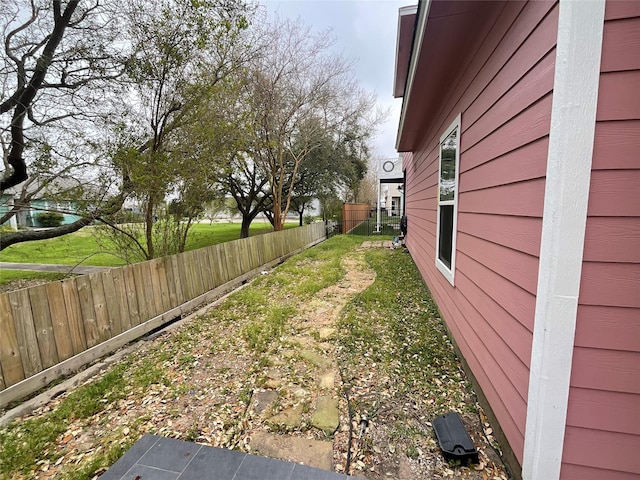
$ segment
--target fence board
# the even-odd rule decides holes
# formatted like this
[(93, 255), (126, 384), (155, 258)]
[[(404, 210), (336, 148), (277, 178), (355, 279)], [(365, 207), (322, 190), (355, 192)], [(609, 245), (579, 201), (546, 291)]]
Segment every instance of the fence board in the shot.
[(67, 319), (67, 314), (61, 282), (48, 282), (45, 286), (50, 311), (52, 327), (58, 356), (60, 361), (70, 358), (74, 353), (71, 341), (71, 334), (69, 330), (69, 323)]
[(8, 294), (14, 321), (23, 368), (26, 377), (33, 375), (42, 369), (42, 365), (40, 357), (34, 323), (27, 289), (23, 289), (12, 292)]
[(218, 266), (221, 282), (221, 284), (225, 283), (230, 280), (230, 276), (226, 254), (223, 244), (219, 244), (214, 246), (217, 258)]
[(177, 261), (177, 256), (173, 254), (169, 259), (171, 266), (172, 281), (171, 283), (174, 290), (175, 296), (176, 306), (184, 303), (184, 299), (183, 288), (181, 282)]
[(126, 292), (129, 317), (128, 321), (131, 327), (138, 325), (141, 323), (136, 285), (133, 266), (129, 265), (122, 268), (125, 292)]
[(88, 274), (91, 285), (95, 314), (99, 343), (108, 340), (111, 336), (111, 320), (108, 313), (104, 288), (101, 273)]
[(196, 296), (203, 294), (206, 290), (204, 285), (205, 283), (204, 278), (204, 273), (202, 269), (202, 266), (199, 261), (198, 251), (190, 251), (190, 259), (192, 266), (191, 274), (193, 275), (194, 280), (194, 284), (196, 288), (195, 295)]
[(145, 263), (149, 264), (148, 265), (151, 290), (153, 292), (154, 304), (154, 316), (158, 315), (165, 311), (163, 306), (162, 293), (160, 278), (160, 273), (158, 269), (158, 258)]
[(51, 318), (47, 293), (45, 285), (39, 285), (27, 290), (28, 291), (35, 331), (38, 342), (38, 348), (43, 368), (47, 368), (59, 362)]
[(193, 266), (192, 273), (194, 277), (195, 281), (196, 289), (196, 296), (200, 295), (206, 291), (204, 284), (204, 273), (202, 269), (202, 265), (200, 264), (198, 255), (197, 251), (191, 251), (191, 259)]
[(209, 291), (215, 288), (215, 284), (213, 276), (213, 271), (208, 253), (205, 249), (200, 249), (196, 251), (198, 256), (199, 261), (202, 266), (202, 275), (204, 287), (204, 292)]
[(219, 286), (225, 282), (222, 279), (220, 264), (220, 260), (218, 254), (218, 250), (215, 246), (211, 246), (204, 249), (209, 257), (209, 261), (211, 268), (212, 281), (214, 286), (214, 288)]
[(185, 295), (185, 299), (190, 298), (194, 298), (196, 294), (197, 287), (196, 289), (195, 279), (193, 275), (193, 265), (191, 257), (188, 253), (185, 252), (178, 257), (179, 264), (181, 276), (184, 280), (184, 284), (186, 285)]
[(249, 247), (249, 238), (244, 238), (238, 241), (238, 249), (240, 253), (240, 260), (241, 258), (240, 264), (242, 269), (242, 273), (246, 273), (256, 268), (251, 266), (251, 251)]
[(132, 265), (135, 287), (140, 323), (143, 323), (151, 318), (151, 315), (148, 308), (147, 298), (145, 292), (145, 285), (143, 269), (143, 264), (140, 263)]
[(185, 302), (187, 298), (194, 298), (191, 296), (193, 293), (193, 286), (187, 273), (188, 269), (186, 263), (185, 254), (183, 253), (175, 256), (178, 269), (178, 277), (180, 281), (182, 289), (183, 300), (185, 300)]
[(112, 272), (105, 271), (100, 273), (100, 282), (103, 287), (105, 311), (108, 321), (110, 336), (114, 336), (122, 332), (123, 330), (120, 313), (119, 300), (117, 297), (114, 280)]
[(25, 378), (18, 341), (17, 334), (15, 328), (13, 315), (8, 295), (2, 295), (0, 298), (0, 363), (5, 387), (15, 384)]
[(161, 298), (162, 302), (162, 312), (166, 312), (172, 308), (171, 304), (168, 284), (167, 273), (165, 266), (165, 257), (157, 259), (155, 267), (156, 269), (160, 285)]
[(259, 248), (259, 244), (258, 237), (254, 236), (255, 237), (249, 237), (248, 241), (251, 254), (251, 269), (258, 268), (261, 264), (261, 258)]
[(260, 262), (260, 266), (270, 261), (265, 247), (265, 242), (264, 235), (254, 237), (257, 247), (258, 255)]
[(210, 290), (210, 288), (208, 288), (209, 280), (206, 275), (208, 274), (206, 265), (204, 264), (203, 255), (197, 249), (192, 252), (193, 256), (193, 262), (195, 266), (194, 275), (195, 273), (198, 283), (198, 290), (197, 294), (200, 295)]
[(80, 295), (76, 278), (72, 278), (61, 282), (69, 329), (71, 342), (73, 349), (75, 355), (87, 349), (86, 337), (80, 302)]
[(129, 310), (128, 301), (123, 268), (109, 270), (109, 272), (114, 284), (115, 293), (115, 297), (117, 300), (117, 313), (118, 317), (116, 322), (117, 328), (121, 329), (120, 332), (123, 332), (131, 328), (130, 315)]
[(227, 267), (229, 270), (229, 274), (230, 278), (235, 278), (241, 274), (240, 268), (238, 260), (238, 253), (237, 244), (234, 242), (230, 242), (223, 244), (225, 249), (225, 258), (227, 262)]
[(81, 276), (76, 278), (81, 314), (83, 321), (84, 330), (87, 347), (93, 347), (98, 343), (100, 334), (99, 332), (93, 301), (92, 288), (89, 276)]

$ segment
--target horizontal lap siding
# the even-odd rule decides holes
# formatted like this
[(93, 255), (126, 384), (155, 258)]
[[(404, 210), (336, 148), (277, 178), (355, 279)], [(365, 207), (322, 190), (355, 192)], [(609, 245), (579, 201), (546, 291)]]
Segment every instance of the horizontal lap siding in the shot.
[[(409, 218), (408, 246), (458, 345), (491, 406), (518, 460), (522, 460), (528, 382), (545, 182), (546, 160), (552, 96), (558, 7), (552, 2), (532, 2), (525, 5), (508, 1), (485, 39), (478, 39), (482, 46), (464, 63), (466, 70), (455, 78), (456, 91), (441, 94), (449, 100), (439, 107), (429, 123), (435, 127), (426, 131), (407, 171), (407, 210)], [(462, 114), (455, 288), (451, 286), (434, 265), (436, 237), (436, 202), (439, 138), (458, 111)]]
[(563, 478), (588, 480), (605, 478), (616, 480), (635, 478), (640, 470), (640, 359), (640, 93), (640, 2), (608, 2), (606, 8), (595, 140), (579, 302), (562, 472)]

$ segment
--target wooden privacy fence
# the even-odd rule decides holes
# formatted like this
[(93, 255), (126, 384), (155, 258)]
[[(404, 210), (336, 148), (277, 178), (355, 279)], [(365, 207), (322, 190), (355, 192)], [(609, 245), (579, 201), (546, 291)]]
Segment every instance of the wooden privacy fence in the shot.
[(325, 239), (325, 226), (321, 223), (314, 223), (307, 226), (251, 237), (123, 267), (45, 284), (0, 295), (0, 408), (30, 393), (137, 338), (250, 278), (265, 268), (269, 268), (290, 255)]
[(371, 213), (371, 207), (369, 204), (353, 203), (343, 203), (342, 212), (342, 233), (348, 233), (370, 217)]

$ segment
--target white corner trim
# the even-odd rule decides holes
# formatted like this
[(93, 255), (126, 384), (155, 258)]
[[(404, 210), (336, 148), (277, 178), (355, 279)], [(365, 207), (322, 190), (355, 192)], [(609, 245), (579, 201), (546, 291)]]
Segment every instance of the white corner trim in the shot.
[(414, 34), (413, 47), (411, 54), (407, 81), (405, 87), (405, 94), (403, 98), (401, 113), (395, 146), (397, 150), (400, 138), (400, 133), (403, 129), (406, 113), (406, 107), (409, 103), (415, 75), (422, 45), (423, 38), (425, 33), (427, 20), (431, 4), (431, 0), (423, 0), (418, 7), (418, 18), (416, 24), (416, 30)]
[(522, 474), (523, 480), (558, 480), (560, 476), (571, 373), (579, 289), (581, 276), (594, 138), (604, 20), (605, 0), (580, 1), (576, 0), (560, 0), (553, 100), (552, 106), (540, 255), (528, 395)]

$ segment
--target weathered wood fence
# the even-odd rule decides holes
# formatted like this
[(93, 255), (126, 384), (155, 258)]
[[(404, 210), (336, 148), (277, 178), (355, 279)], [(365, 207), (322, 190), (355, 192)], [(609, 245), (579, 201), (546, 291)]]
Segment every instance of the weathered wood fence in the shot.
[(41, 388), (57, 378), (65, 375), (137, 338), (201, 304), (211, 300), (263, 270), (280, 262), (290, 255), (325, 239), (325, 226), (321, 223), (314, 223), (307, 226), (255, 236), (166, 257), (7, 293), (0, 295), (0, 408)]
[(355, 203), (343, 203), (342, 210), (342, 233), (348, 233), (351, 231), (363, 222), (369, 219), (371, 214), (371, 207), (369, 204)]

